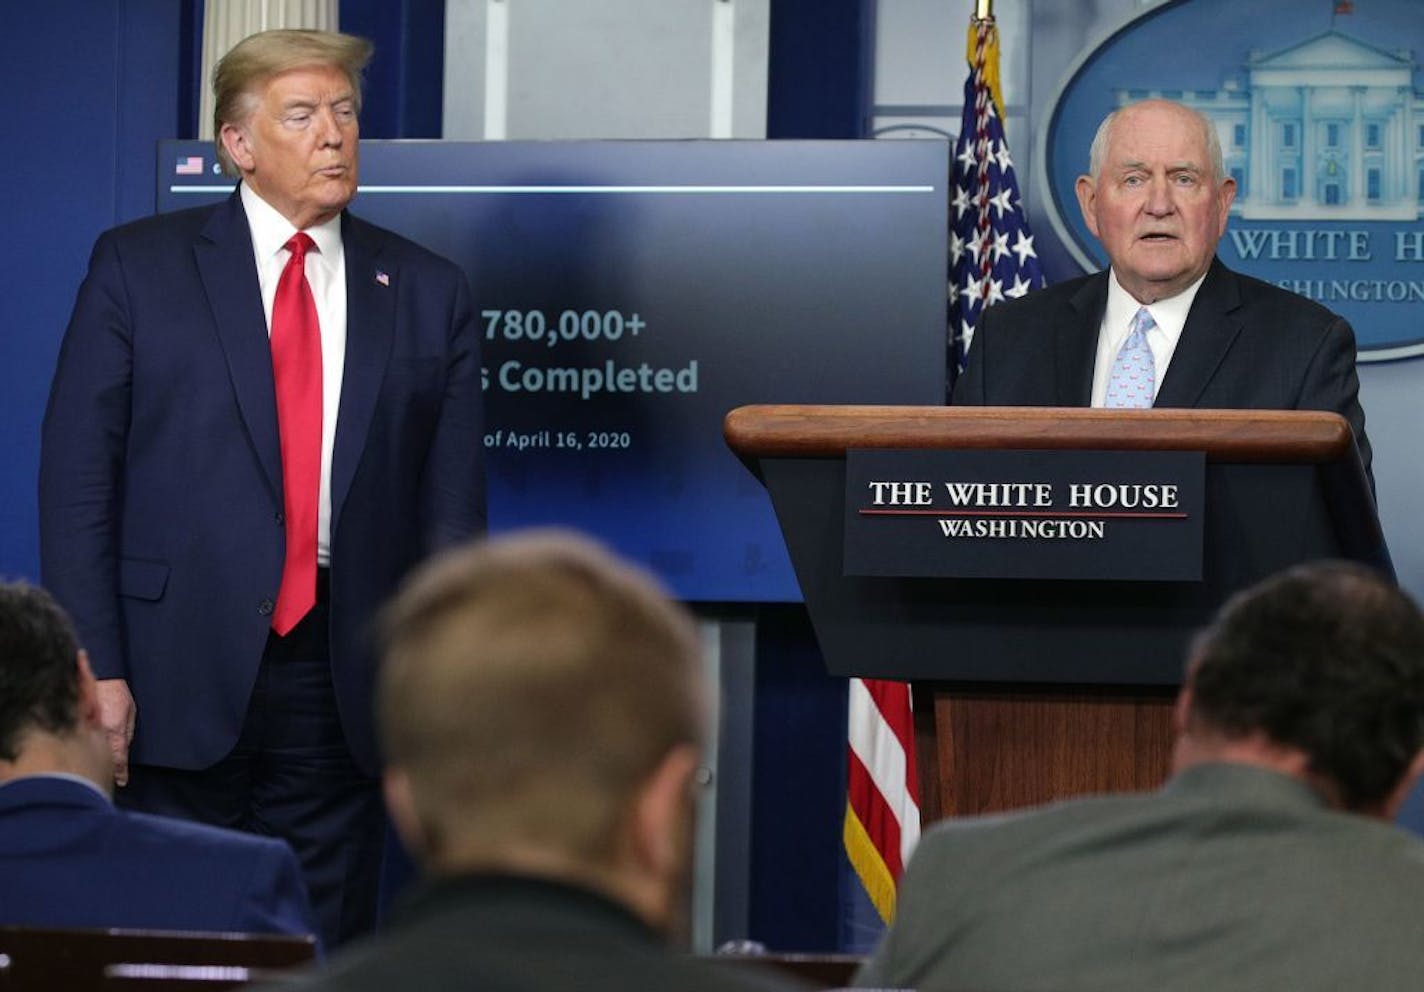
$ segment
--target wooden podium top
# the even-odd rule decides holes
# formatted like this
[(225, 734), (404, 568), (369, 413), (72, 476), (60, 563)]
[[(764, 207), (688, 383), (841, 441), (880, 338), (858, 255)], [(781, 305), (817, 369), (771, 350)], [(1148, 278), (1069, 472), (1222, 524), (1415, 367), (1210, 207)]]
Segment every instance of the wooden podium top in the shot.
[(1346, 458), (1354, 439), (1347, 421), (1336, 413), (1320, 411), (1201, 410), (1186, 409), (1114, 410), (1077, 408), (782, 405), (748, 405), (731, 410), (724, 419), (724, 438), (741, 458), (842, 456), (848, 448), (1155, 450), (1204, 451), (1211, 462), (1326, 463)]

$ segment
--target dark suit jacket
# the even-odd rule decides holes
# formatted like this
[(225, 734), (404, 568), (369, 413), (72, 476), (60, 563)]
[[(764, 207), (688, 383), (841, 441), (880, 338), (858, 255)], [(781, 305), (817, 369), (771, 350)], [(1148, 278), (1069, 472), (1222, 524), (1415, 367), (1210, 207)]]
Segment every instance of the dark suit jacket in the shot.
[(401, 909), (384, 932), (334, 959), (329, 970), (303, 981), (281, 984), (280, 989), (356, 992), (430, 992), (478, 989), (482, 992), (786, 992), (801, 986), (747, 966), (700, 961), (670, 951), (653, 931), (622, 907), (590, 891), (539, 880), (509, 876), (469, 876), (438, 881), (421, 889)]
[[(1215, 259), (1193, 303), (1154, 405), (1160, 408), (1323, 410), (1341, 413), (1353, 429), (1368, 474), (1372, 459), (1358, 396), (1354, 332), (1347, 321), (1317, 303), (1273, 285), (1229, 270)], [(1090, 404), (1098, 334), (1107, 299), (1108, 271), (1042, 289), (986, 309), (973, 339), (965, 368), (952, 393), (954, 405), (1086, 407)]]
[[(179, 768), (202, 768), (225, 756), (237, 739), (269, 628), (284, 555), (281, 461), (269, 344), (248, 226), (237, 192), (224, 204), (147, 218), (99, 237), (63, 343), (43, 428), (40, 481), (41, 560), (44, 583), (73, 616), (98, 678), (127, 678), (139, 708), (132, 760)], [(357, 763), (371, 773), (379, 767), (371, 713), (374, 661), (366, 640), (368, 624), (401, 577), (426, 553), (484, 528), (480, 360), (478, 334), (466, 281), (458, 267), (405, 239), (345, 214), (342, 223), (348, 298), (346, 352), (331, 477), (331, 648), (334, 686), (347, 740)]]
[(947, 820), (924, 835), (903, 879), (895, 923), (855, 983), (869, 986), (1069, 992), (1325, 992), (1418, 989), (1424, 972), (1424, 842), (1392, 824), (1330, 810), (1302, 781), (1246, 765), (1216, 764), (1187, 768), (1156, 793), (1095, 797), (999, 816)]
[(314, 934), (310, 908), (295, 857), (284, 842), (193, 823), (120, 810), (88, 785), (61, 777), (33, 776), (0, 785), (0, 924), (50, 927), (133, 928)]

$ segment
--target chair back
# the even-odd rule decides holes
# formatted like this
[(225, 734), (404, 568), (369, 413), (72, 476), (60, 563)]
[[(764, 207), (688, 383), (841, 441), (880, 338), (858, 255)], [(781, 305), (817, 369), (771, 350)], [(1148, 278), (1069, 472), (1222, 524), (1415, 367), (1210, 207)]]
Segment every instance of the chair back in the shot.
[(278, 934), (208, 933), (107, 929), (58, 929), (0, 926), (0, 989), (4, 992), (99, 992), (122, 989), (232, 989), (253, 979), (252, 971), (279, 972), (304, 965), (316, 960), (315, 937)]
[(856, 970), (865, 960), (860, 955), (825, 953), (793, 953), (758, 950), (753, 953), (730, 953), (723, 951), (711, 956), (710, 961), (748, 967), (764, 971), (768, 970), (793, 976), (810, 989), (831, 990), (849, 986)]

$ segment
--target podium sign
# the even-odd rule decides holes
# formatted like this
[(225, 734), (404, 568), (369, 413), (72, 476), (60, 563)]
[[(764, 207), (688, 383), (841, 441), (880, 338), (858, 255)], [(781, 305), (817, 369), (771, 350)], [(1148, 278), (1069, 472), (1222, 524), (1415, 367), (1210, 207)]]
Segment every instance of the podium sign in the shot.
[(1202, 579), (1205, 455), (1201, 452), (1169, 451), (903, 450), (849, 450), (846, 454), (844, 573), (851, 576), (1158, 581), (1196, 582)]

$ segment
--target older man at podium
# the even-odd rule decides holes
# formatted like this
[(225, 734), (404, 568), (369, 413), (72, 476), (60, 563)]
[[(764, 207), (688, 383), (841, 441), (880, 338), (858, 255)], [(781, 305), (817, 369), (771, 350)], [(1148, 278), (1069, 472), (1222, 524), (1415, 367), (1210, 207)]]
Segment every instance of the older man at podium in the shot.
[(1104, 119), (1091, 146), (1089, 174), (1078, 178), (1076, 191), (1086, 226), (1108, 252), (1110, 270), (1068, 281), (986, 309), (953, 394), (954, 405), (1322, 410), (1340, 413), (1351, 425), (1368, 474), (1372, 457), (1358, 395), (1354, 333), (1347, 321), (1315, 302), (1228, 269), (1214, 256), (1236, 194), (1235, 180), (1225, 174), (1219, 140), (1212, 124), (1198, 112), (1169, 101), (1149, 100), (1119, 108)]

